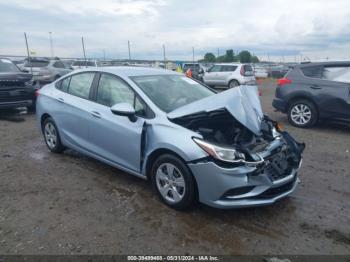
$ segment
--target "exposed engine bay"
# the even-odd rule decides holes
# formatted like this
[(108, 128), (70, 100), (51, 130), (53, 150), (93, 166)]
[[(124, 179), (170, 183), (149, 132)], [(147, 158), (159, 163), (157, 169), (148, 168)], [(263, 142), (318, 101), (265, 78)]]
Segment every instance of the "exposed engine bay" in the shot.
[[(283, 172), (291, 166), (295, 167), (299, 164), (301, 157), (301, 153), (304, 149), (304, 144), (298, 143), (286, 132), (281, 131), (277, 132), (276, 127), (276, 123), (265, 115), (261, 122), (261, 135), (256, 135), (250, 130), (238, 121), (225, 109), (220, 109), (215, 111), (205, 112), (201, 112), (174, 119), (172, 121), (201, 135), (205, 141), (227, 148), (232, 148), (244, 154), (244, 159), (249, 162), (258, 162), (259, 157), (269, 161), (279, 173)], [(275, 140), (279, 140), (278, 146), (273, 147)], [(268, 155), (262, 152), (269, 151)]]

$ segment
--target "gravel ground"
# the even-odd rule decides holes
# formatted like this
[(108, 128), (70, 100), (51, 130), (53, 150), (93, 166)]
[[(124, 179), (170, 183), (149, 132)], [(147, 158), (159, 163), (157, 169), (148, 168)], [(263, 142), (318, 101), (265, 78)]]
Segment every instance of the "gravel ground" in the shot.
[(290, 197), (271, 206), (236, 210), (217, 210), (201, 205), (189, 212), (177, 212), (160, 203), (147, 182), (69, 150), (59, 155), (49, 152), (36, 126), (34, 115), (25, 115), (22, 122), (14, 122), (4, 118), (0, 122), (0, 254), (215, 254), (350, 254), (350, 127), (344, 124), (330, 123), (323, 123), (312, 129), (298, 129), (289, 125), (285, 115), (273, 111), (271, 104), (274, 92), (274, 84), (266, 80), (262, 85), (263, 94), (262, 99), (263, 109), (274, 119), (282, 122), (287, 130), (300, 141), (304, 141), (307, 146), (300, 175), (301, 183), (297, 191)]

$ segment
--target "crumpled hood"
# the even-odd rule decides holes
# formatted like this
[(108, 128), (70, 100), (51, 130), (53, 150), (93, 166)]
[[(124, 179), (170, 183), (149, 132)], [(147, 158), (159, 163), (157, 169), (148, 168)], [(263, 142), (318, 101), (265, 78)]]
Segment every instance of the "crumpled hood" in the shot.
[(209, 112), (224, 108), (238, 121), (250, 130), (257, 135), (261, 135), (261, 122), (263, 118), (263, 114), (258, 93), (257, 86), (245, 86), (243, 85), (205, 98), (194, 102), (176, 109), (167, 114), (169, 119), (174, 119), (202, 112)]

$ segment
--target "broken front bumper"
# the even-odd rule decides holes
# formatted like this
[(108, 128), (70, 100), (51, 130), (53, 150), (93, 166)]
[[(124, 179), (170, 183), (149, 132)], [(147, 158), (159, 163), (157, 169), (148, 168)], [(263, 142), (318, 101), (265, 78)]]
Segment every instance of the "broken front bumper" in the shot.
[[(198, 188), (200, 202), (213, 207), (222, 208), (234, 208), (255, 206), (271, 204), (278, 200), (291, 194), (296, 188), (299, 181), (298, 176), (298, 171), (302, 163), (301, 156), (298, 161), (292, 165), (285, 165), (281, 168), (283, 161), (279, 153), (275, 151), (287, 144), (286, 140), (291, 139), (289, 135), (285, 135), (285, 139), (277, 139), (270, 145), (269, 149), (261, 154), (264, 159), (264, 163), (259, 165), (244, 164), (234, 167), (224, 167), (218, 164), (213, 161), (207, 160), (189, 163), (188, 164), (196, 180)], [(295, 143), (296, 147), (301, 146), (301, 152), (296, 152), (299, 156), (303, 149), (304, 145)], [(293, 149), (298, 151), (298, 148)], [(291, 144), (289, 148), (293, 147)]]
[(288, 175), (279, 180), (273, 180), (271, 174), (266, 173), (255, 175), (255, 168), (244, 166), (233, 168), (224, 168), (219, 166), (212, 162), (203, 163), (189, 164), (189, 166), (196, 179), (199, 193), (199, 201), (212, 207), (223, 208), (231, 208), (246, 207), (271, 204), (280, 199), (292, 193), (295, 189), (299, 180), (297, 174), (298, 169), (292, 169)]

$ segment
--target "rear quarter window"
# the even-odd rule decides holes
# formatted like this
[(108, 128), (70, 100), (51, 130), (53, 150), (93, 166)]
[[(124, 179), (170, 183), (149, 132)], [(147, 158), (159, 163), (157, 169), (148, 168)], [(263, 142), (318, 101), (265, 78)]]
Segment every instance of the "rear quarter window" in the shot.
[(306, 67), (300, 68), (304, 76), (314, 78), (322, 78), (322, 66), (310, 66)]

